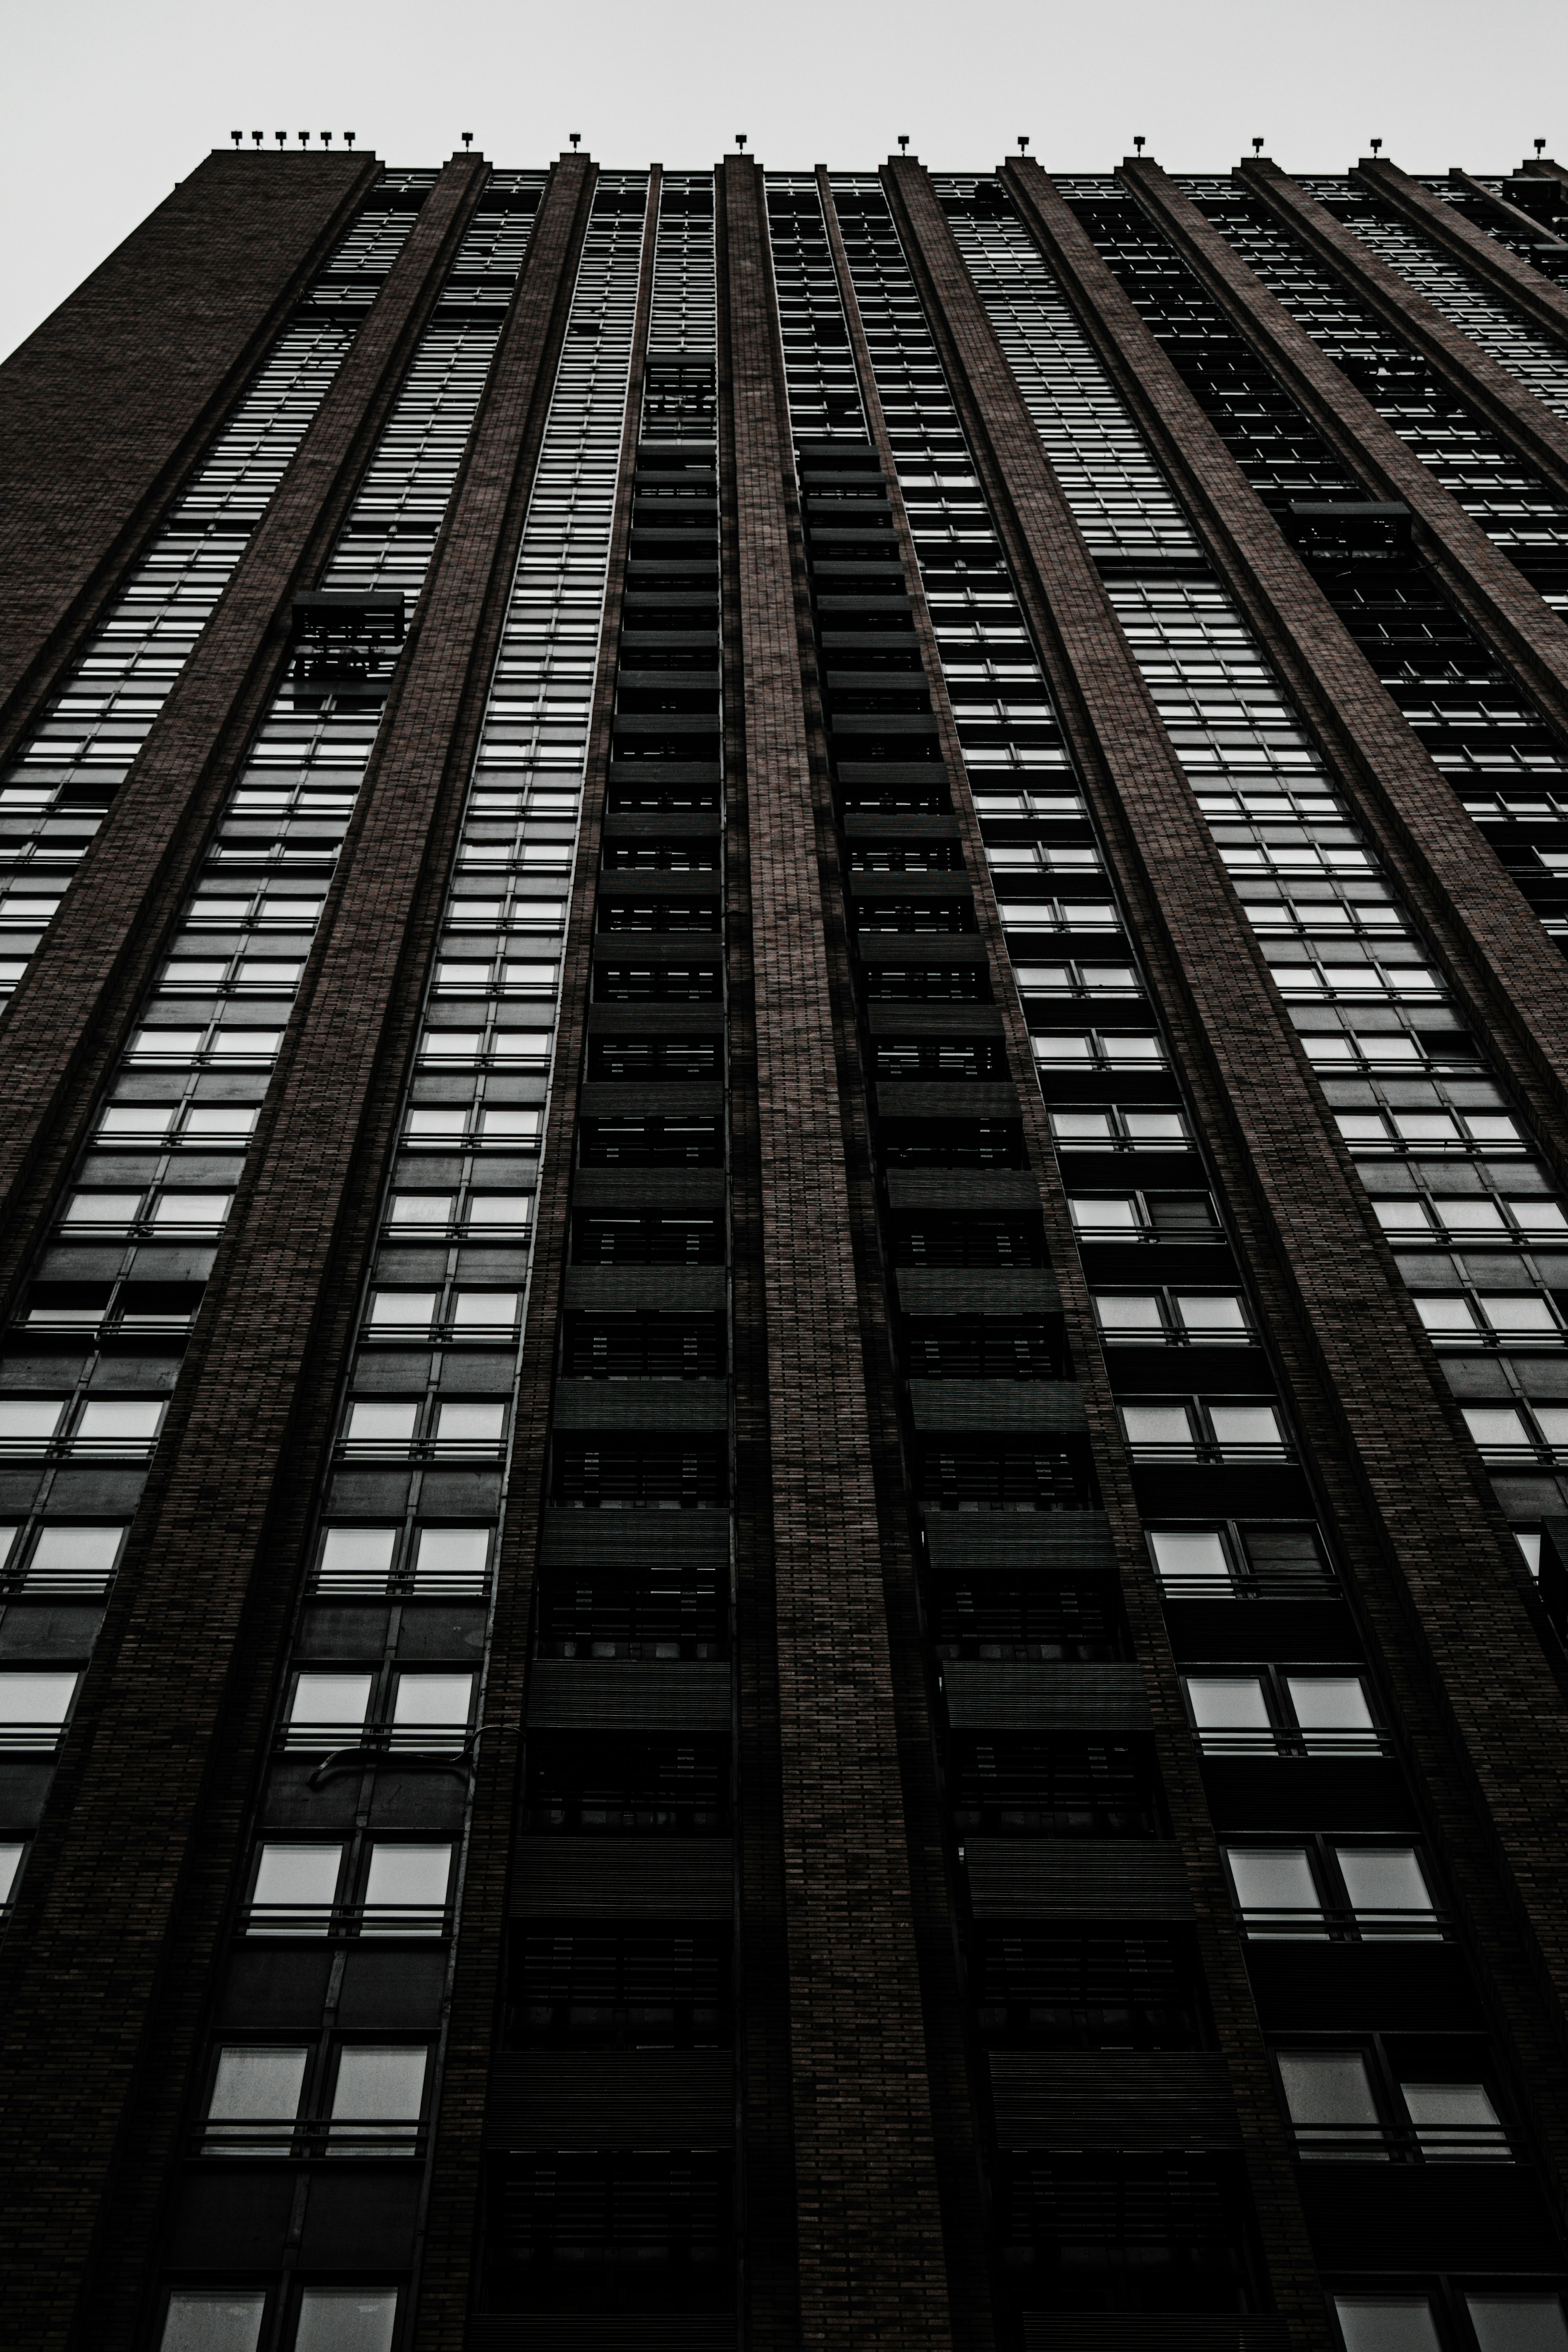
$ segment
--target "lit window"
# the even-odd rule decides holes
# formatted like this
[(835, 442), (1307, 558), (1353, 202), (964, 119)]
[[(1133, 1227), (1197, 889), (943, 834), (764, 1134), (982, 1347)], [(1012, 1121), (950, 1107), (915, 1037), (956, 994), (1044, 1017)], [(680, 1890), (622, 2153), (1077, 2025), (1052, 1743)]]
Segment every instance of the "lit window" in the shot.
[[(452, 1850), (449, 1844), (410, 1844), (378, 1843), (372, 1847), (364, 1896), (365, 1912), (398, 1915), (440, 1912), (446, 1903), (450, 1875)], [(378, 1922), (367, 1917), (366, 1926), (380, 1925), (389, 1930), (405, 1932), (423, 1927), (434, 1930), (440, 1922), (385, 1916)]]
[(495, 1444), (500, 1442), (504, 1429), (505, 1407), (500, 1402), (455, 1402), (440, 1403), (437, 1411), (436, 1435), (443, 1443)]
[(1434, 1904), (1418, 1856), (1413, 1848), (1373, 1848), (1335, 1846), (1333, 1854), (1345, 1884), (1351, 1907), (1361, 1924), (1363, 1935), (1375, 1937), (1379, 1922), (1397, 1931), (1407, 1923), (1434, 1916)]
[(1321, 1901), (1307, 1849), (1300, 1845), (1226, 1849), (1226, 1860), (1239, 1908), (1253, 1932), (1264, 1927), (1271, 1936), (1300, 1937), (1321, 1941), (1326, 1935)]
[(373, 1678), (367, 1674), (302, 1673), (298, 1677), (290, 1708), (289, 1722), (294, 1727), (360, 1727), (363, 1723), (370, 1703)]
[(435, 1320), (439, 1296), (436, 1291), (397, 1291), (383, 1290), (373, 1294), (369, 1321), (374, 1325), (388, 1325), (400, 1328), (426, 1326)]
[[(391, 2352), (396, 2313), (396, 2294), (392, 2290), (377, 2293), (338, 2288), (307, 2287), (302, 2295), (292, 2352)], [(234, 2352), (249, 2352), (249, 2347), (237, 2346)]]
[(1247, 1324), (1241, 1300), (1234, 1295), (1200, 1295), (1176, 1294), (1174, 1303), (1182, 1324), (1188, 1332), (1199, 1337), (1226, 1337), (1246, 1333)]
[(393, 1195), (390, 1207), (391, 1223), (400, 1224), (446, 1225), (451, 1222), (455, 1202), (453, 1193), (400, 1193)]
[(0, 1398), (0, 1440), (42, 1440), (52, 1436), (58, 1427), (66, 1401), (62, 1399), (31, 1399)]
[(395, 1726), (416, 1728), (425, 1727), (450, 1728), (467, 1727), (472, 1700), (473, 1675), (463, 1673), (403, 1673), (397, 1683), (393, 1718)]
[[(342, 1849), (336, 1845), (268, 1844), (262, 1846), (251, 1898), (253, 1928), (271, 1927), (278, 1932), (325, 1934), (340, 1874)], [(258, 1914), (274, 1914), (272, 1918), (258, 1917)]]
[(407, 1401), (372, 1402), (357, 1401), (351, 1405), (346, 1433), (351, 1442), (407, 1443), (413, 1439), (417, 1415), (417, 1404)]
[(469, 1224), (520, 1226), (529, 1223), (531, 1207), (531, 1195), (525, 1193), (474, 1192), (469, 1194), (467, 1209), (467, 1220)]
[(1465, 2294), (1465, 2304), (1481, 2352), (1568, 2352), (1568, 2330), (1560, 2296), (1553, 2293), (1517, 2294), (1475, 2291)]
[(1559, 1328), (1547, 1299), (1538, 1295), (1523, 1294), (1483, 1294), (1479, 1297), (1481, 1307), (1491, 1328), (1500, 1332), (1542, 1333), (1556, 1336)]
[(1121, 1410), (1128, 1442), (1134, 1447), (1149, 1446), (1189, 1448), (1194, 1442), (1188, 1410), (1184, 1404), (1167, 1405), (1125, 1405)]
[(265, 2294), (260, 2291), (179, 2289), (171, 2294), (159, 2352), (257, 2352), (265, 2310)]
[[(1422, 2295), (1340, 2295), (1335, 2298), (1335, 2310), (1346, 2352), (1442, 2352), (1429, 2299)], [(1517, 2339), (1498, 2339), (1498, 2352), (1524, 2352)]]
[(1094, 1301), (1101, 1328), (1111, 1333), (1132, 1333), (1163, 1339), (1164, 1329), (1159, 1297), (1151, 1295), (1136, 1296), (1099, 1294)]
[(516, 1323), (521, 1295), (517, 1292), (458, 1290), (453, 1297), (452, 1321), (459, 1328), (510, 1328)]
[[(220, 2049), (208, 2108), (208, 2146), (225, 2154), (254, 2156), (287, 2151), (292, 2137), (289, 2127), (297, 2117), (309, 2055), (308, 2049), (239, 2045)], [(258, 2137), (255, 2126), (273, 2126)]]
[(1490, 1450), (1523, 1447), (1529, 1441), (1521, 1414), (1510, 1408), (1462, 1408), (1469, 1433), (1479, 1446)]
[(226, 1221), (234, 1197), (231, 1192), (163, 1192), (154, 1205), (153, 1223), (216, 1228)]
[(1382, 2126), (1364, 2058), (1359, 2051), (1282, 2052), (1278, 2061), (1288, 2109), (1297, 2130), (1298, 2143), (1304, 2156), (1359, 2157), (1363, 2160), (1386, 2161)]
[(1284, 1443), (1275, 1410), (1271, 1405), (1245, 1405), (1211, 1403), (1207, 1409), (1215, 1441), (1223, 1446), (1280, 1448)]
[(375, 2153), (377, 2142), (390, 2141), (406, 2148), (420, 2113), (427, 2053), (422, 2049), (349, 2046), (341, 2051), (331, 2108), (333, 2142), (350, 2140), (356, 2153)]
[(1162, 1583), (1173, 1597), (1181, 1597), (1184, 1588), (1194, 1585), (1211, 1586), (1217, 1582), (1230, 1586), (1229, 1568), (1222, 1538), (1217, 1530), (1151, 1530), (1147, 1538)]
[(162, 1399), (138, 1400), (122, 1399), (90, 1402), (84, 1407), (76, 1433), (89, 1440), (124, 1440), (147, 1442), (155, 1436), (164, 1408)]
[(326, 1530), (319, 1571), (321, 1579), (355, 1582), (373, 1580), (380, 1584), (390, 1575), (395, 1552), (396, 1529), (388, 1528), (333, 1528)]
[(482, 1584), (488, 1567), (490, 1530), (485, 1528), (425, 1527), (417, 1530), (415, 1574), (416, 1586), (459, 1584), (468, 1588)]
[(1415, 1302), (1422, 1323), (1428, 1331), (1436, 1333), (1473, 1333), (1477, 1328), (1475, 1316), (1468, 1299), (1461, 1296), (1418, 1297)]
[(79, 1192), (71, 1196), (65, 1210), (65, 1222), (74, 1223), (121, 1224), (133, 1223), (140, 1213), (143, 1194), (137, 1191), (118, 1192)]

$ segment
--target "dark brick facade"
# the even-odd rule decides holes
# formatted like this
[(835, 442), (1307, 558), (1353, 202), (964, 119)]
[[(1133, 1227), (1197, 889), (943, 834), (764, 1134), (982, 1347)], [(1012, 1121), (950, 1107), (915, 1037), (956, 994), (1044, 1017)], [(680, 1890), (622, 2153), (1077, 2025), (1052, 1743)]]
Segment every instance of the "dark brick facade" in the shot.
[[(150, 2153), (173, 2151), (210, 1959), (263, 1738), (327, 1407), (373, 1228), (378, 1188), (353, 1181), (382, 1161), (418, 1005), (477, 722), (471, 682), (484, 678), (510, 581), (592, 169), (563, 163), (547, 196), (418, 615), (415, 643), (398, 676), (270, 1109), (192, 1343), (204, 1376), (187, 1382), (165, 1432), (40, 1843), (39, 1865), (8, 1952), (17, 2127), (28, 2081), (38, 2105), (7, 2206), (14, 2262), (35, 2281), (26, 2327), (37, 2344), (65, 2342), (75, 2326), (101, 2344), (130, 2340), (153, 2218), (168, 2187)], [(141, 1898), (110, 1912), (101, 1895), (111, 1853)], [(117, 2251), (89, 2285), (82, 2270), (94, 2234)], [(79, 1957), (68, 1976), (44, 1961), (59, 1936)], [(301, 1380), (324, 1376), (327, 1395), (301, 1396)]]
[[(953, 230), (970, 198), (891, 160), (877, 180), (773, 177), (739, 154), (713, 176), (714, 276), (680, 208), (706, 219), (696, 177), (562, 157), (548, 178), (226, 1225), (0, 1946), (5, 2247), (16, 2340), (43, 2352), (163, 2352), (169, 2292), (254, 2311), (256, 2352), (297, 2352), (302, 2294), (345, 2293), (383, 2329), (374, 2352), (1326, 2352), (1348, 2290), (1438, 2297), (1457, 2352), (1481, 2271), (1501, 2292), (1568, 2294), (1568, 1681), (1551, 1579), (1564, 1522), (1548, 1520), (1540, 1592)], [(458, 1161), (405, 1108), (468, 1101), (429, 1042), (530, 965), (482, 967), (466, 884), (510, 863), (494, 956), (560, 953), (548, 1109), (526, 1260), (447, 1214), (456, 1279), (528, 1288), (510, 1454), (489, 1457), (495, 1599), (462, 1636), (483, 1656), (462, 1799), (380, 1817), (406, 1843), (460, 1820), (460, 1897), (415, 1931), (340, 1893), (329, 1923), (258, 1926), (258, 1842), (347, 1835), (302, 1769), (274, 1811), (287, 1689), (352, 1612), (319, 1576), (314, 1542), (363, 1364), (401, 1397), (416, 1310), (378, 1334), (366, 1304), (416, 1278), (383, 1201)], [(0, 1025), (0, 1291), (12, 1313), (491, 172), (454, 158), (416, 226)], [(1447, 983), (1456, 1010), (1568, 1189), (1568, 998), (1555, 946), (1091, 241), (1060, 188), (1032, 162), (994, 175), (969, 226), (1011, 207)], [(368, 159), (214, 157), (22, 353), (1, 388), (26, 446), (15, 711), (33, 710), (362, 197)], [(1436, 573), (1568, 730), (1568, 628), (1152, 163), (1119, 177), (1373, 495), (1408, 506)], [(436, 2101), (417, 2128), (422, 2169), (332, 2145), (333, 2111), (303, 2108), (268, 2147), (215, 2164), (202, 2137), (210, 2044), (318, 2035), (256, 1990), (292, 1934), (340, 1988), (355, 1958), (446, 1989), (415, 2025), (362, 2014), (347, 2040), (427, 2048)], [(1486, 2043), (1506, 2111), (1510, 2167), (1430, 2162), (1397, 2109), (1376, 2168), (1304, 2162), (1278, 2057), (1411, 2036)], [(1179, 1505), (1139, 1443), (1109, 1297), (1188, 1285), (1247, 1308), (1252, 1399), (1273, 1388), (1292, 1433), (1238, 1475), (1216, 1443)], [(1238, 1818), (1274, 1839), (1285, 1774), (1313, 1836), (1414, 1841), (1441, 1864), (1430, 1934), (1364, 1935), (1344, 1913), (1274, 1943), (1239, 1914)], [(1215, 1766), (1191, 1676), (1363, 1668), (1386, 1717), (1373, 1760)], [(1248, 188), (1552, 476), (1568, 479), (1556, 421), (1268, 164)], [(1310, 1517), (1325, 1581), (1301, 1608), (1174, 1597), (1152, 1537), (1226, 1515)], [(510, 945), (562, 835), (572, 751), (523, 753), (523, 640), (588, 677), (587, 575), (605, 578), (562, 946)], [(612, 1760), (657, 1729), (728, 1790), (704, 1846), (666, 1794), (531, 1811), (535, 1764), (562, 1729)], [(712, 1572), (714, 1639), (637, 1647), (583, 1589), (611, 1560), (677, 1586), (693, 1559)], [(1142, 1265), (1085, 1242), (1083, 1188), (1212, 1185), (1214, 1255), (1150, 1229)], [(544, 428), (562, 354), (612, 331), (630, 363), (611, 520), (603, 409), (583, 398), (576, 494)], [(1562, 292), (1389, 165), (1361, 181), (1541, 324)], [(1054, 1091), (1041, 1039), (1093, 987), (1121, 990), (1127, 1082)], [(961, 1796), (971, 1763), (1025, 1738), (1084, 1749), (1091, 1798)], [(1098, 1174), (1058, 1117), (1181, 1105), (1183, 1150)], [(563, 1485), (563, 1438), (713, 1468), (710, 1489)], [(507, 625), (531, 493), (561, 526), (554, 633)], [(735, 1989), (702, 2023), (637, 1986), (653, 1923)], [(521, 2031), (522, 1930), (572, 1950), (574, 1989), (553, 2042)], [(11, 1682), (47, 1651), (0, 1540), (0, 1772), (13, 1763)], [(41, 1359), (20, 1321), (0, 1352), (0, 1464), (68, 1342)], [(582, 1246), (588, 1212), (633, 1227), (709, 1219), (685, 1259)], [(1202, 2195), (1225, 2193), (1232, 2268), (1164, 2301), (1158, 2263), (1198, 2262)], [(387, 1570), (385, 1688), (446, 1591)], [(1141, 2010), (1091, 1988), (1168, 1947), (1193, 1998)], [(516, 1036), (470, 1054), (473, 1101), (544, 1096)], [(1143, 1825), (1116, 1832), (1109, 1779), (1147, 1752)], [(397, 1735), (365, 1716), (362, 1843)], [(62, 385), (102, 346), (102, 404), (64, 420)], [(1037, 1630), (1093, 1586), (1103, 1642)], [(976, 1591), (963, 1642), (937, 1632), (958, 1563)], [(1005, 1944), (1044, 1975), (1004, 1998), (984, 1968)], [(965, 701), (963, 597), (995, 699)], [(1205, 1381), (1201, 1347), (1147, 1373), (1152, 1391)], [(74, 504), (80, 445), (104, 432), (95, 503)], [(158, 383), (143, 328), (180, 341), (190, 364)], [(610, 1334), (591, 1372), (571, 1355), (595, 1309)], [(1358, 1771), (1399, 1795), (1393, 1818), (1346, 1792)], [(479, 1193), (489, 1139), (477, 1124), (464, 1188)]]
[(238, 766), (287, 658), (291, 597), (319, 580), (357, 484), (482, 190), (488, 167), (468, 158), (450, 163), (421, 214), (202, 637), (168, 698), (5, 1016), (13, 1111), (0, 1156), (0, 1193), (7, 1231), (0, 1289), (7, 1297), (28, 1261), (108, 1069), (112, 1066)]
[[(1568, 332), (1568, 291), (1501, 240), (1489, 236), (1454, 206), (1444, 203), (1386, 158), (1362, 158), (1352, 176), (1479, 279), (1491, 292), (1511, 305), (1534, 324), (1559, 337)], [(1499, 204), (1498, 210), (1507, 225), (1540, 231), (1517, 208)]]
[(0, 759), (7, 755), (162, 511), (271, 342), (314, 269), (332, 248), (377, 176), (371, 152), (289, 157), (216, 151), (7, 362), (0, 379)]

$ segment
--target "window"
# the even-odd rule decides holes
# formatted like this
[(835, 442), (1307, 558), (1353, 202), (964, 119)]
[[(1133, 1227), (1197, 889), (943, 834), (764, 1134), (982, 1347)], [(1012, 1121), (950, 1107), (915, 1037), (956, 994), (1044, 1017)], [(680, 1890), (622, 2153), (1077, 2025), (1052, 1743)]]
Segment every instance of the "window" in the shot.
[(420, 1736), (426, 1729), (463, 1730), (468, 1727), (475, 1678), (468, 1673), (404, 1673), (398, 1678), (393, 1714), (394, 1728), (404, 1735), (401, 1746), (426, 1744)]
[(1295, 2127), (1299, 2150), (1307, 2159), (1331, 2158), (1386, 2161), (1383, 2126), (1363, 2053), (1353, 2051), (1281, 2052), (1278, 2062), (1289, 2115)]
[(368, 1674), (301, 1673), (298, 1677), (289, 1717), (290, 1738), (304, 1740), (319, 1731), (335, 1738), (357, 1732), (363, 1727), (370, 1704), (374, 1678)]
[(352, 1444), (407, 1444), (414, 1439), (418, 1409), (414, 1401), (355, 1401), (350, 1406), (346, 1437)]
[(26, 1848), (22, 1843), (0, 1843), (0, 1906), (8, 1906), (14, 1896)]
[(521, 1294), (515, 1291), (458, 1290), (453, 1297), (451, 1320), (459, 1328), (510, 1328), (515, 1326), (521, 1307)]
[(159, 2352), (258, 2352), (267, 2298), (261, 2290), (175, 2289), (170, 2295)]
[(455, 1207), (455, 1194), (428, 1192), (425, 1193), (398, 1193), (392, 1196), (390, 1206), (391, 1222), (395, 1224), (422, 1224), (444, 1226), (451, 1223)]
[(1463, 2301), (1476, 2336), (1479, 2352), (1568, 2352), (1568, 2323), (1564, 2319), (1562, 2298), (1558, 2294), (1473, 2292), (1467, 2292)]
[(450, 1844), (406, 1844), (378, 1842), (372, 1846), (364, 1895), (364, 1928), (384, 1933), (437, 1933), (440, 1927), (450, 1878), (452, 1850)]
[[(1342, 2295), (1335, 2297), (1335, 2310), (1346, 2352), (1442, 2352), (1429, 2299), (1425, 2296)], [(1523, 2352), (1517, 2345), (1510, 2352)]]
[(215, 1228), (226, 1222), (234, 1196), (230, 1192), (165, 1192), (158, 1198), (153, 1210), (153, 1223)]
[(207, 2110), (206, 2150), (213, 2153), (249, 2156), (289, 2153), (310, 2054), (309, 2049), (240, 2045), (220, 2048)]
[(381, 1290), (373, 1295), (369, 1320), (372, 1327), (426, 1328), (436, 1320), (439, 1292)]
[(1361, 1678), (1353, 1675), (1265, 1668), (1227, 1673), (1190, 1673), (1184, 1678), (1193, 1721), (1205, 1754), (1340, 1756), (1376, 1755), (1381, 1745)]
[(492, 1448), (500, 1444), (504, 1434), (505, 1412), (504, 1404), (475, 1402), (442, 1402), (437, 1407), (435, 1434), (438, 1443), (446, 1446)]
[(343, 1857), (341, 1845), (263, 1844), (251, 1896), (249, 1933), (326, 1934)]
[(1233, 1460), (1264, 1456), (1283, 1457), (1287, 1444), (1273, 1404), (1198, 1399), (1125, 1403), (1121, 1409), (1126, 1438), (1136, 1457)]
[(420, 2114), (427, 2057), (424, 2048), (348, 2046), (341, 2050), (331, 2112), (330, 2147), (342, 2153), (396, 2155), (410, 2151)]
[(491, 1531), (489, 1528), (425, 1527), (416, 1531), (414, 1578), (416, 1589), (477, 1591), (482, 1588), (487, 1574)]
[(1363, 1941), (1439, 1938), (1443, 1929), (1417, 1850), (1398, 1842), (1309, 1838), (1258, 1840), (1226, 1848), (1226, 1856), (1245, 1931), (1250, 1937), (1321, 1938), (1325, 1936)]
[[(306, 2286), (301, 2296), (298, 2324), (293, 2341), (293, 2352), (389, 2352), (393, 2342), (397, 2300), (395, 2290), (367, 2293), (350, 2289)], [(173, 2352), (166, 2343), (162, 2352)]]
[(392, 1572), (397, 1530), (392, 1527), (373, 1528), (330, 1528), (324, 1535), (317, 1578), (318, 1585), (324, 1589), (353, 1589), (363, 1586), (383, 1590)]
[(0, 1441), (9, 1440), (16, 1444), (25, 1441), (41, 1441), (53, 1435), (58, 1424), (66, 1402), (64, 1398), (38, 1399), (0, 1398)]
[(79, 1677), (75, 1672), (0, 1672), (0, 1749), (53, 1748), (66, 1721)]

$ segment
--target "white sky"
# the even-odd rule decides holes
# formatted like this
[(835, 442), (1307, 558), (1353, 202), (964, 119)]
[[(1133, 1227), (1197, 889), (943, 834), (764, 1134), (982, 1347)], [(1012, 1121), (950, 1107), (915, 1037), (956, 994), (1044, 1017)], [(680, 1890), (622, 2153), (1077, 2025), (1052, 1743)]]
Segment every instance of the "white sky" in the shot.
[(858, 168), (881, 161), (902, 131), (929, 163), (993, 166), (1024, 131), (1047, 169), (1108, 170), (1142, 132), (1150, 153), (1174, 168), (1226, 169), (1258, 133), (1288, 170), (1342, 170), (1381, 134), (1384, 154), (1413, 170), (1511, 168), (1539, 136), (1568, 161), (1568, 5), (1552, 0), (4, 0), (5, 92), (0, 100), (0, 354), (15, 347), (231, 128), (320, 131), (350, 130), (389, 162), (437, 163), (468, 130), (493, 161), (513, 166), (545, 163), (575, 130), (603, 162), (710, 164), (742, 130), (767, 165)]

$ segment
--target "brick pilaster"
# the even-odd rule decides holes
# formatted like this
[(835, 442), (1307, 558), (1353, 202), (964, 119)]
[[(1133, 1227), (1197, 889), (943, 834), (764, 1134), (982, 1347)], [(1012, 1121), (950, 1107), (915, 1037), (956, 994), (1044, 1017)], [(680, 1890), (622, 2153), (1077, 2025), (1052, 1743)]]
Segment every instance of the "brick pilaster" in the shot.
[[(1481, 283), (1486, 289), (1522, 313), (1529, 321), (1559, 339), (1568, 336), (1568, 289), (1534, 268), (1527, 258), (1476, 226), (1458, 206), (1445, 203), (1420, 182), (1403, 172), (1386, 158), (1362, 158), (1350, 177)], [(1515, 218), (1543, 234), (1521, 214)], [(1493, 199), (1504, 214), (1512, 209)]]
[(803, 2345), (938, 2348), (951, 2342), (921, 1990), (913, 1947), (908, 1824), (904, 1814), (839, 1086), (828, 927), (843, 914), (824, 903), (838, 887), (819, 751), (815, 761), (802, 674), (809, 646), (804, 563), (761, 173), (749, 157), (724, 163), (725, 272), (720, 293), (731, 339), (739, 604), (748, 791), (769, 1397)]

